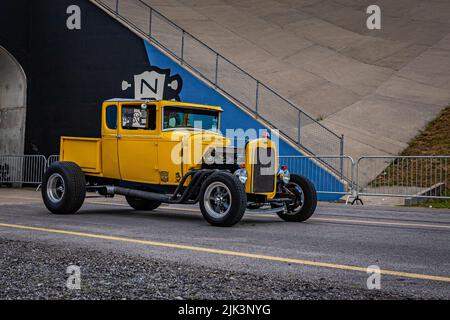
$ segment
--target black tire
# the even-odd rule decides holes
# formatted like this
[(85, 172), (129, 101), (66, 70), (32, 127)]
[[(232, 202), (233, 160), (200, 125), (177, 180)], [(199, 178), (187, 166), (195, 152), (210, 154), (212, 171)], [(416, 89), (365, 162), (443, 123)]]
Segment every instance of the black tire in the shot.
[(142, 199), (126, 196), (126, 200), (129, 205), (134, 209), (138, 211), (149, 211), (153, 210), (157, 208), (161, 205), (161, 202)]
[[(203, 184), (201, 191), (200, 208), (203, 216), (207, 222), (214, 226), (225, 227), (231, 227), (241, 220), (245, 212), (247, 204), (247, 199), (244, 186), (237, 177), (230, 173), (226, 172), (217, 172), (208, 177)], [(229, 200), (228, 207), (222, 215), (213, 209), (214, 205), (210, 202), (206, 203), (205, 198), (207, 192), (213, 192), (215, 188), (222, 188), (224, 192), (229, 193)], [(215, 211), (215, 215), (211, 213)]]
[[(42, 197), (45, 205), (49, 211), (55, 214), (72, 214), (78, 211), (81, 207), (84, 201), (86, 194), (86, 183), (85, 176), (80, 167), (76, 163), (70, 162), (54, 162), (44, 174), (42, 185)], [(58, 187), (58, 181), (60, 182)]]
[(290, 182), (286, 187), (294, 187), (294, 184), (298, 185), (301, 189), (303, 193), (304, 197), (303, 205), (299, 209), (299, 206), (294, 206), (290, 208), (293, 212), (285, 213), (281, 212), (277, 213), (280, 218), (286, 221), (291, 222), (301, 222), (305, 221), (311, 217), (315, 211), (317, 204), (317, 195), (316, 190), (312, 182), (308, 178), (299, 175), (291, 174)]

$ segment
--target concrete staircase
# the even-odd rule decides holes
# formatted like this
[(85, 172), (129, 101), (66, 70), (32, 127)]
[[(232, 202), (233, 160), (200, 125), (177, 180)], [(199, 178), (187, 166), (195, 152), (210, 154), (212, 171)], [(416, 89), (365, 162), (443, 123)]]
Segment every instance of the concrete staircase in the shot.
[[(260, 80), (266, 83), (334, 131), (346, 135), (345, 153), (354, 157), (377, 154), (396, 154), (406, 146), (408, 141), (450, 102), (450, 2), (446, 0), (319, 0), (143, 0), (179, 25)], [(366, 25), (366, 7), (372, 4), (380, 5), (382, 12), (382, 30), (367, 30)]]

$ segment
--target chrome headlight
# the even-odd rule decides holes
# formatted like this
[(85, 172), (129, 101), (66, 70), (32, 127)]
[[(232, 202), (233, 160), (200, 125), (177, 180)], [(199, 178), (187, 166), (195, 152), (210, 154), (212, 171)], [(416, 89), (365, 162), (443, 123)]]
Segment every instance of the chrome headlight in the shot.
[(286, 166), (284, 166), (279, 169), (278, 174), (279, 179), (284, 183), (282, 184), (288, 184), (290, 181), (290, 172), (288, 171)]
[(245, 184), (248, 178), (248, 173), (246, 169), (244, 168), (240, 168), (234, 172), (234, 175), (238, 177), (238, 178), (241, 182), (241, 183)]
[(206, 151), (203, 158), (205, 163), (209, 165), (211, 165), (215, 163), (215, 153), (216, 153), (214, 148), (210, 148), (210, 149)]

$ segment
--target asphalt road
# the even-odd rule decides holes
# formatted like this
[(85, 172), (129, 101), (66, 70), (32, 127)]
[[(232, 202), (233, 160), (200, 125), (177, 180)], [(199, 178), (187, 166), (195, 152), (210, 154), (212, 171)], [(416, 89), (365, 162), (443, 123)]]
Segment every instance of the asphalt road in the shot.
[[(208, 225), (203, 219), (197, 208), (180, 206), (162, 207), (152, 212), (134, 212), (119, 198), (109, 202), (102, 199), (89, 199), (77, 215), (59, 216), (48, 214), (37, 193), (0, 189), (0, 246), (3, 260), (0, 272), (3, 284), (11, 280), (11, 285), (0, 289), (0, 297), (13, 298), (34, 298), (74, 297), (60, 292), (41, 294), (35, 290), (30, 294), (26, 292), (26, 282), (22, 270), (34, 270), (29, 264), (35, 259), (49, 268), (61, 270), (63, 280), (66, 266), (72, 261), (79, 261), (83, 273), (83, 262), (88, 270), (93, 270), (88, 264), (97, 259), (95, 270), (100, 264), (103, 273), (108, 273), (106, 263), (117, 263), (124, 268), (151, 262), (167, 268), (159, 273), (167, 275), (168, 270), (176, 269), (170, 277), (159, 279), (167, 288), (158, 287), (159, 296), (149, 296), (142, 293), (125, 298), (291, 298), (295, 299), (310, 298), (450, 298), (450, 210), (414, 209), (391, 207), (353, 207), (342, 205), (320, 204), (314, 217), (305, 223), (287, 223), (272, 215), (246, 215), (241, 223), (232, 228), (219, 228)], [(373, 265), (381, 267), (381, 290), (368, 290), (366, 267)], [(210, 295), (202, 294), (202, 288), (186, 287), (187, 280), (181, 275), (198, 272), (193, 278), (202, 279), (200, 286), (211, 280)], [(233, 290), (224, 288), (225, 278), (243, 280)], [(102, 295), (93, 298), (120, 298), (122, 294)], [(41, 286), (45, 285), (46, 269), (40, 271)], [(171, 287), (171, 282), (182, 281), (182, 294), (176, 284)], [(77, 259), (84, 252), (89, 252), (89, 258)], [(95, 281), (102, 283), (101, 276), (97, 275)], [(120, 285), (121, 281), (108, 278), (110, 283), (116, 281)], [(155, 278), (148, 278), (155, 286)], [(154, 270), (154, 265), (147, 268)]]

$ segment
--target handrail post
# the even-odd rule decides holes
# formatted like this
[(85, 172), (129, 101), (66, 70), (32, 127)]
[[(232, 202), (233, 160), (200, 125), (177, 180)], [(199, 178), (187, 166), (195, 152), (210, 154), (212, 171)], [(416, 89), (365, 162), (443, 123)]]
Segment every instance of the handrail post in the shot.
[(185, 39), (185, 31), (183, 28), (182, 33), (182, 37), (181, 52), (181, 63), (185, 62), (184, 61), (184, 55)]
[(301, 110), (298, 110), (298, 133), (297, 140), (299, 141), (297, 141), (300, 146), (301, 142), (300, 144), (301, 140)]
[(343, 165), (344, 147), (344, 136), (342, 133), (340, 141), (340, 165), (341, 179), (342, 179), (344, 175), (343, 172), (344, 163)]
[(152, 38), (152, 17), (153, 11), (152, 7), (148, 7), (150, 8), (149, 23), (149, 35), (151, 41)]
[(256, 116), (258, 116), (259, 100), (259, 84), (260, 84), (258, 80), (256, 82), (256, 95), (255, 100), (256, 98), (255, 103), (255, 110)]
[(119, 0), (116, 0), (115, 12), (118, 16), (119, 10)]
[(216, 89), (218, 86), (218, 65), (219, 59), (219, 55), (216, 51), (215, 71), (215, 82), (214, 82)]

